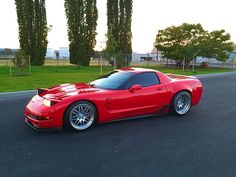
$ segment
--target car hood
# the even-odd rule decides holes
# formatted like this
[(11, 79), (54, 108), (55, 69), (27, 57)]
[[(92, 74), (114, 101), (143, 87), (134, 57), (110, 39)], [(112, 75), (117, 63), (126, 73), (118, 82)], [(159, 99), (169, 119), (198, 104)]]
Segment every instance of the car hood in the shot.
[(100, 91), (102, 89), (95, 88), (85, 83), (76, 83), (74, 84), (64, 84), (55, 86), (48, 89), (38, 89), (38, 95), (47, 99), (51, 99), (60, 100), (67, 97), (75, 96), (81, 94), (89, 94)]

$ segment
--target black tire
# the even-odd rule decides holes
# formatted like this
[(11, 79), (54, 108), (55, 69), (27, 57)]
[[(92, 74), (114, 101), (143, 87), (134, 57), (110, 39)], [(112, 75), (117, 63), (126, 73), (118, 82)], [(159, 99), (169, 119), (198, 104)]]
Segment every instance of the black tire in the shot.
[(176, 94), (173, 98), (170, 105), (170, 112), (175, 115), (179, 116), (183, 116), (187, 114), (191, 108), (192, 97), (191, 97), (190, 93), (189, 93), (186, 91), (181, 91), (177, 93)]
[(95, 106), (91, 103), (87, 101), (79, 101), (70, 105), (66, 110), (64, 116), (64, 127), (72, 130), (81, 131), (85, 130), (93, 126), (97, 119), (97, 111)]

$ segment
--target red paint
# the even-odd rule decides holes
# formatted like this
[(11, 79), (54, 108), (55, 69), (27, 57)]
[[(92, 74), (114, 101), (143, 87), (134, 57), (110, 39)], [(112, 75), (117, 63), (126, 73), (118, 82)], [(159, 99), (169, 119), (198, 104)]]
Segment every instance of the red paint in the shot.
[[(168, 112), (171, 100), (176, 93), (183, 90), (188, 91), (192, 97), (192, 106), (196, 105), (200, 101), (202, 93), (202, 85), (198, 78), (178, 75), (166, 75), (158, 71), (148, 69), (136, 68), (124, 68), (120, 71), (127, 72), (132, 72), (136, 74), (144, 72), (151, 72), (155, 71), (157, 74), (161, 83), (158, 85), (140, 88), (137, 84), (130, 89), (122, 90), (109, 90), (94, 88), (84, 83), (68, 84), (60, 85), (47, 89), (42, 93), (33, 97), (33, 98), (26, 107), (25, 112), (25, 116), (31, 124), (38, 128), (54, 128), (63, 127), (63, 119), (65, 111), (69, 105), (76, 101), (86, 100), (89, 101), (95, 105), (98, 111), (98, 122), (101, 123), (119, 119), (151, 114), (157, 114), (164, 106), (168, 107), (162, 112)], [(48, 107), (43, 104), (43, 98), (54, 101), (54, 105)]]

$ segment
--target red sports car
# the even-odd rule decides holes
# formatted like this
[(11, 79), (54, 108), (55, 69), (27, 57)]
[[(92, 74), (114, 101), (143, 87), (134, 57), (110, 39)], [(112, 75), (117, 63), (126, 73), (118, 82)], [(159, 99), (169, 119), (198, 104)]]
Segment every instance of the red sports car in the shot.
[(38, 89), (38, 94), (32, 98), (26, 107), (25, 112), (25, 119), (28, 124), (37, 129), (61, 128), (64, 127), (77, 130), (84, 130), (90, 127), (95, 123), (102, 123), (116, 120), (149, 116), (164, 113), (170, 112), (175, 115), (182, 116), (186, 114), (190, 110), (191, 106), (198, 104), (202, 95), (202, 85), (200, 81), (194, 77), (170, 74), (164, 74), (156, 70), (137, 68), (123, 68), (111, 72), (87, 84), (85, 83), (66, 84), (60, 85), (47, 89)]

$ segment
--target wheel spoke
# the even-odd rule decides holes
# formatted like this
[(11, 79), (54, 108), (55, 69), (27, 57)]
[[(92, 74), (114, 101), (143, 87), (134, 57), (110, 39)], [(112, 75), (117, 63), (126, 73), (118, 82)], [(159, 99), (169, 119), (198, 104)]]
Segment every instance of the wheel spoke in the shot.
[(83, 110), (84, 113), (88, 111), (88, 108), (86, 107), (84, 107)]
[(88, 123), (90, 120), (90, 118), (86, 117), (85, 119)]
[(73, 120), (77, 120), (77, 116), (74, 116), (70, 118)]
[(76, 125), (78, 125), (80, 121), (78, 118), (75, 122)]
[(71, 111), (69, 119), (71, 124), (75, 129), (82, 130), (88, 128), (93, 122), (95, 117), (95, 113), (93, 107), (92, 107), (88, 104), (78, 104), (78, 105), (74, 107)]
[(175, 103), (175, 109), (178, 114), (183, 115), (183, 114), (187, 113), (191, 106), (191, 99), (187, 96), (189, 95), (183, 94), (181, 95), (180, 95), (176, 98)]
[(85, 116), (87, 117), (92, 115), (92, 113), (86, 113)]

